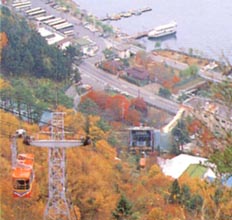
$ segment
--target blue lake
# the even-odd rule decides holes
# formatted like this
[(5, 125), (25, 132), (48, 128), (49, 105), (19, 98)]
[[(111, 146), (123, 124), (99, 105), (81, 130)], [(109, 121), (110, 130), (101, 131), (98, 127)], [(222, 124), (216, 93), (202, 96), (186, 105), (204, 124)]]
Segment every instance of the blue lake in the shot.
[[(152, 11), (146, 12), (139, 16), (133, 16), (116, 21), (105, 21), (118, 28), (123, 32), (130, 34), (150, 30), (157, 26), (168, 23), (174, 19), (178, 24), (177, 32), (175, 37), (171, 37), (159, 40), (163, 48), (177, 49), (178, 50), (188, 52), (191, 47), (196, 53), (210, 58), (221, 59), (223, 54), (232, 61), (232, 0), (196, 0), (192, 1), (180, 0), (128, 0), (121, 1), (115, 0), (74, 0), (78, 5), (79, 3), (81, 9), (84, 9), (100, 18), (104, 17), (108, 14), (110, 15), (124, 11), (142, 8), (148, 6), (152, 8)], [(148, 50), (154, 49), (156, 41), (152, 41), (144, 38), (139, 41), (145, 44)]]

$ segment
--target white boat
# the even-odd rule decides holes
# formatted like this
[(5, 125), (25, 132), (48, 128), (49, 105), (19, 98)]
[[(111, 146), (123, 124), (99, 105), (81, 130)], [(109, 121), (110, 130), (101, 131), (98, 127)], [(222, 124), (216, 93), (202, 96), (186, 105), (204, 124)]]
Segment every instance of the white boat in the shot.
[(148, 38), (157, 38), (172, 34), (176, 33), (177, 25), (178, 24), (174, 21), (173, 21), (169, 23), (168, 24), (159, 26), (149, 32), (148, 33)]

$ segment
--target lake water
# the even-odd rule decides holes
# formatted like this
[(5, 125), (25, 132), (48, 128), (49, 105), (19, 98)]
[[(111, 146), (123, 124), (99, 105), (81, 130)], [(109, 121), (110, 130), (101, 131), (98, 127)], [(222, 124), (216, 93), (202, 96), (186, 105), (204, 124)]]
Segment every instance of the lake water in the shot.
[[(83, 9), (84, 9), (100, 18), (104, 17), (108, 14), (110, 15), (124, 11), (128, 11), (132, 9), (136, 9), (143, 8), (147, 6), (151, 7), (153, 11), (146, 12), (139, 16), (133, 16), (116, 21), (106, 21), (118, 28), (123, 32), (130, 34), (150, 30), (154, 27), (168, 23), (174, 19), (178, 24), (177, 33), (171, 37), (165, 38), (160, 40), (162, 48), (168, 48), (188, 52), (190, 48), (194, 49), (195, 53), (211, 58), (220, 59), (223, 53), (232, 62), (232, 0), (193, 0), (133, 0), (73, 0)], [(156, 41), (144, 38), (139, 41), (144, 43), (148, 50), (154, 49)]]

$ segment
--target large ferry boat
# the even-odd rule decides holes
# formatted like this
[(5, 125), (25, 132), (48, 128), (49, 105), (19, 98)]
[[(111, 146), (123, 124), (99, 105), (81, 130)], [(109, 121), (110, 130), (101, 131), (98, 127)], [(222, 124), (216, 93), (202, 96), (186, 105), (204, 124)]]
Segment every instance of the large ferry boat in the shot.
[(159, 26), (155, 28), (149, 32), (148, 33), (148, 38), (157, 38), (172, 34), (176, 33), (177, 25), (178, 24), (174, 21), (173, 21), (169, 23), (168, 24)]

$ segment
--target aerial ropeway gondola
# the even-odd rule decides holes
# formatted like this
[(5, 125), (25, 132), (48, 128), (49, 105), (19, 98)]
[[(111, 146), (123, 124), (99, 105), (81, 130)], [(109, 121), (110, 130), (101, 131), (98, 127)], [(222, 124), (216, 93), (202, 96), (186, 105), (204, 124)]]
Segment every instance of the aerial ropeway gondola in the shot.
[(32, 186), (34, 178), (33, 164), (34, 162), (34, 155), (32, 154), (19, 154), (17, 160), (16, 166), (17, 167), (13, 168), (12, 176), (13, 186), (13, 196), (22, 198), (23, 197), (30, 197), (32, 189)]
[[(16, 162), (14, 167), (12, 167), (12, 179), (13, 193), (13, 197), (24, 198), (29, 198), (31, 195), (32, 190), (32, 186), (34, 179), (34, 172), (33, 168), (34, 160), (34, 154), (28, 153), (19, 153), (16, 159)], [(23, 137), (20, 135), (19, 133), (18, 135), (16, 131), (16, 137)], [(25, 134), (26, 133), (22, 134), (25, 135)]]

